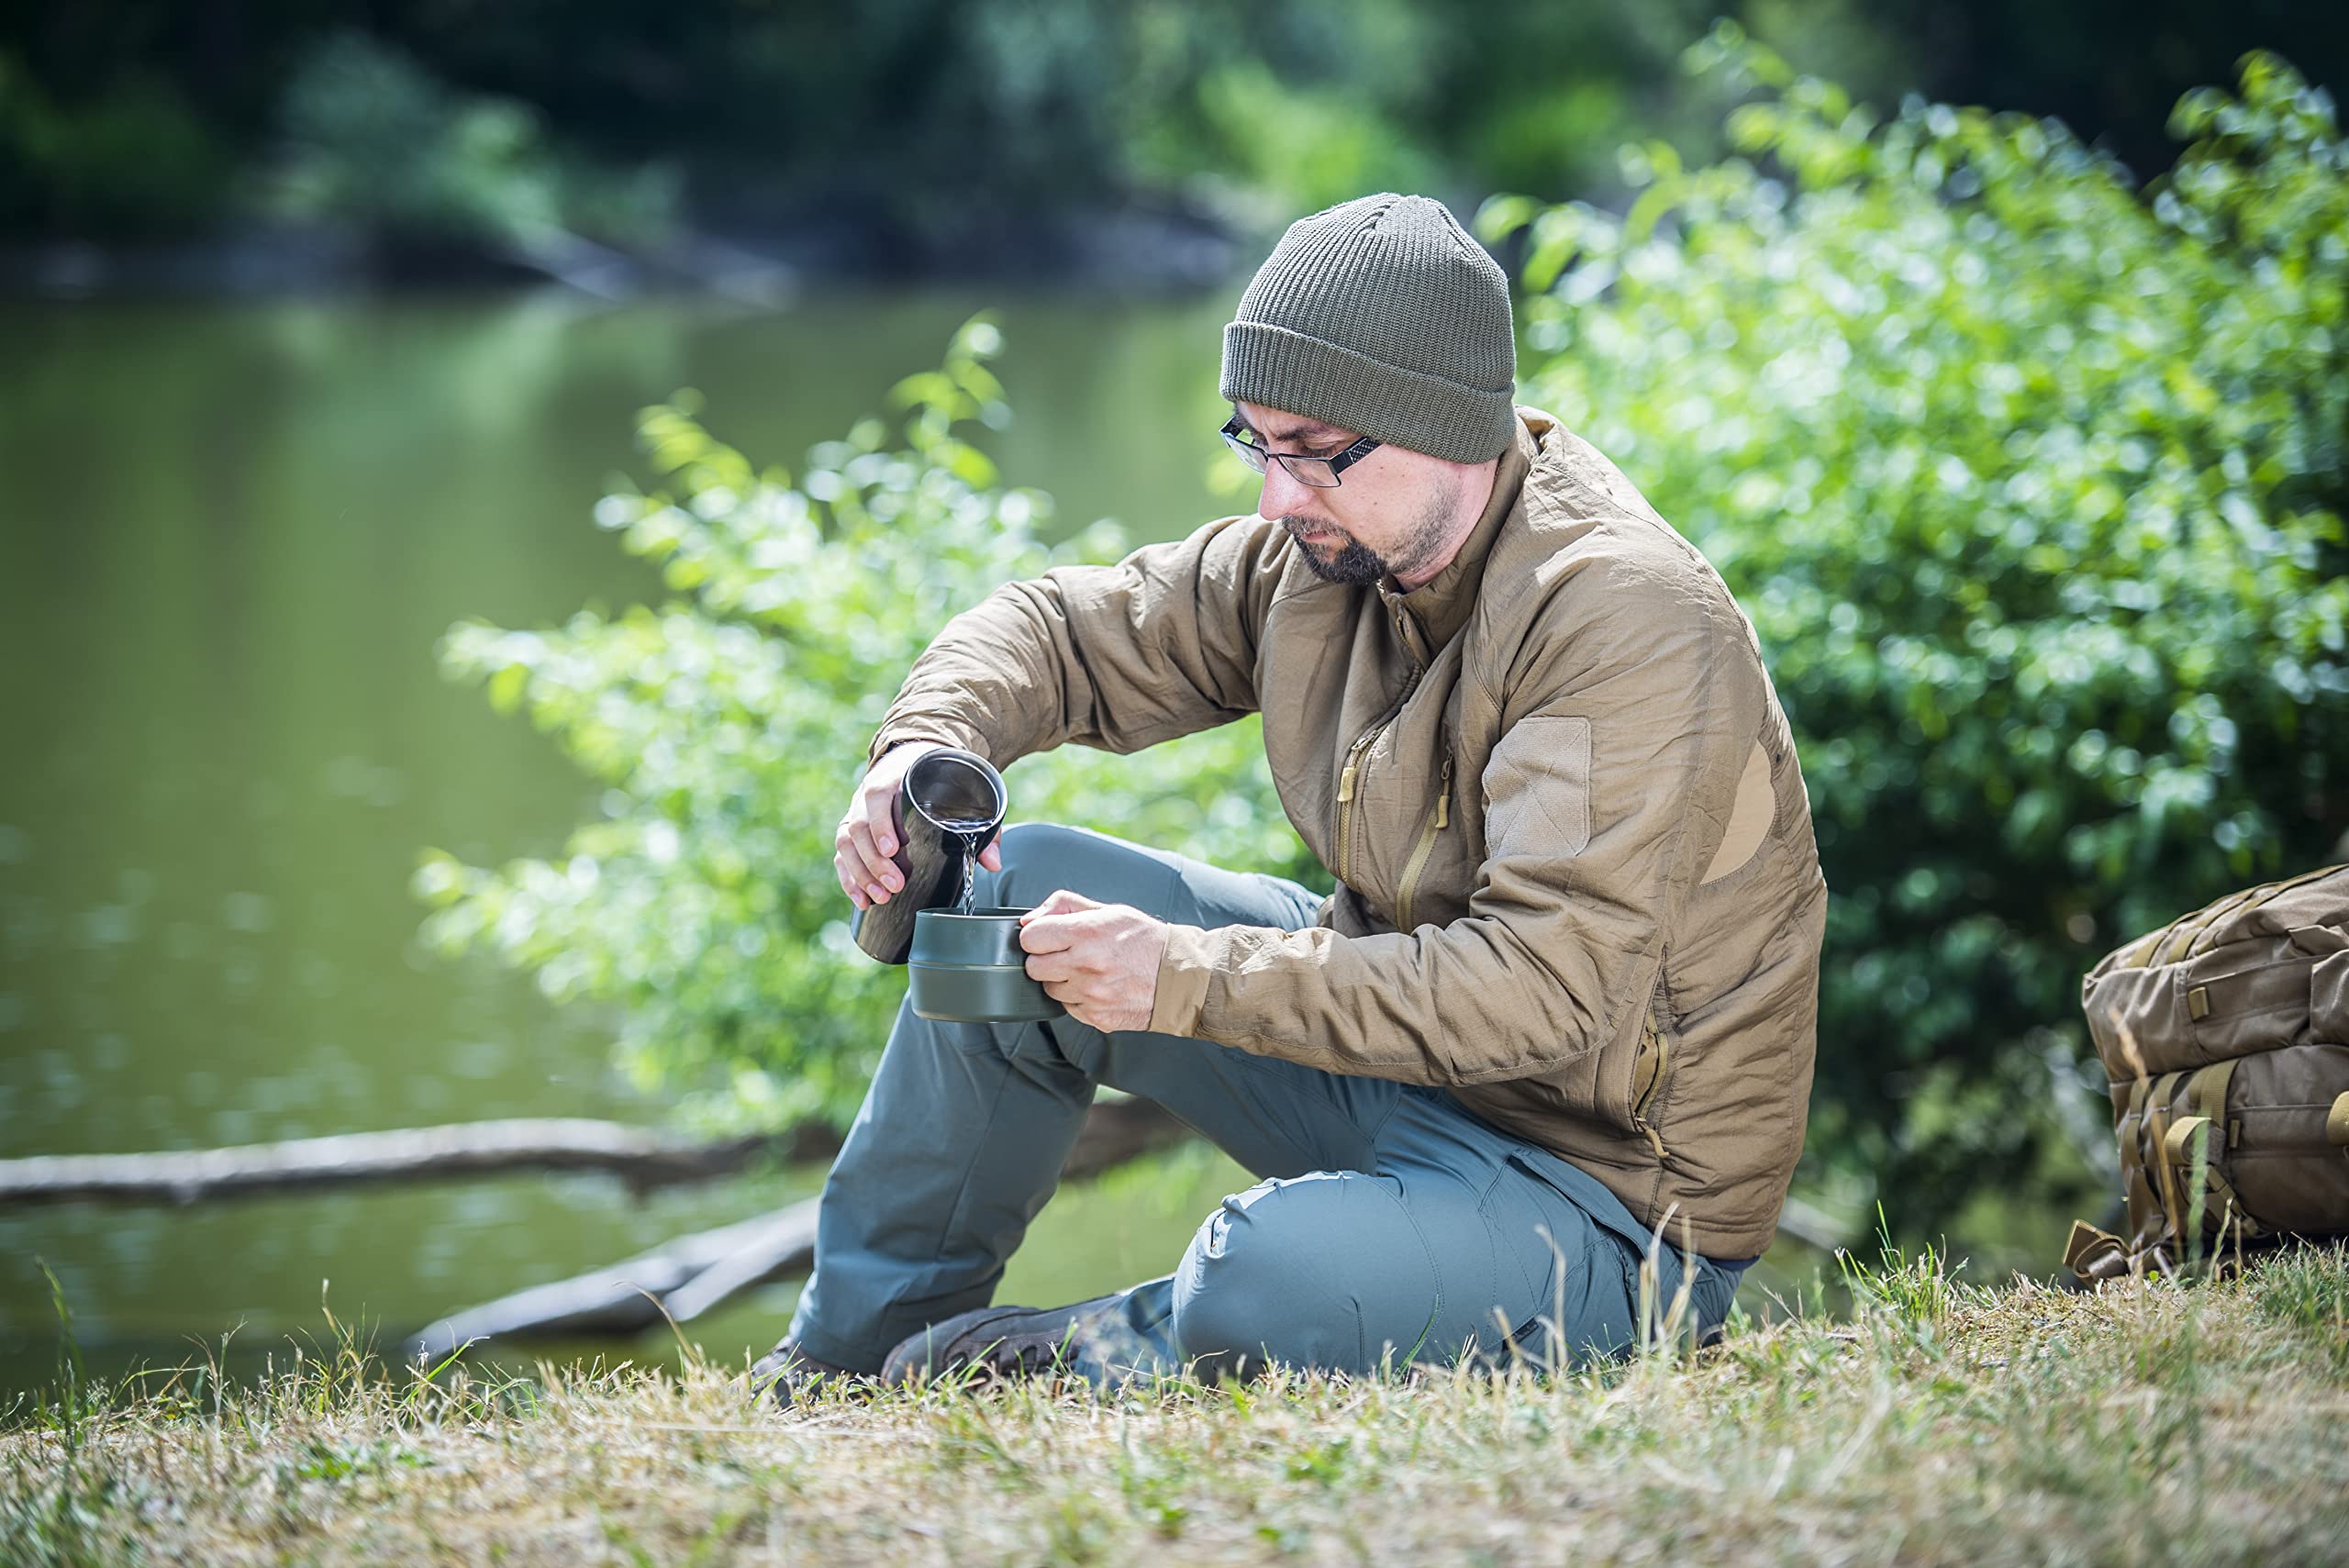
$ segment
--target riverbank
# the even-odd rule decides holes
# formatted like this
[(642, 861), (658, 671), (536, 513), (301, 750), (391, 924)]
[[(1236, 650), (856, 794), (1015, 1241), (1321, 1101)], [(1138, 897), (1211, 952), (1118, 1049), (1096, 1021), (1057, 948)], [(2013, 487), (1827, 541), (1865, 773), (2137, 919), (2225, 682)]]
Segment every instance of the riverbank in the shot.
[(1693, 1355), (1668, 1342), (1630, 1364), (1547, 1380), (1520, 1366), (1501, 1376), (1362, 1381), (1281, 1378), (1235, 1393), (1182, 1385), (1106, 1401), (1055, 1395), (1041, 1385), (977, 1395), (945, 1390), (773, 1413), (744, 1406), (736, 1368), (689, 1358), (682, 1373), (544, 1370), (538, 1379), (388, 1383), (353, 1350), (284, 1369), (259, 1390), (223, 1390), (200, 1371), (150, 1375), (132, 1396), (97, 1392), (15, 1420), (0, 1441), (0, 1560), (29, 1563), (195, 1560), (214, 1562), (1422, 1562), (1876, 1560), (1933, 1563), (2349, 1562), (2341, 1421), (2349, 1401), (2349, 1261), (2339, 1248), (2277, 1257), (2236, 1281), (2189, 1287), (2122, 1280), (2090, 1295), (1953, 1282), (1933, 1258), (1854, 1271), (1857, 1310), (1838, 1321), (1811, 1307)]
[(1243, 272), (1243, 236), (1219, 217), (1168, 202), (1020, 210), (983, 203), (911, 208), (830, 202), (754, 215), (718, 213), (652, 245), (626, 250), (557, 232), (524, 244), (481, 237), (438, 245), (394, 244), (335, 225), (243, 221), (205, 234), (143, 241), (0, 239), (0, 298), (75, 299), (125, 296), (255, 298), (391, 290), (408, 292), (555, 284), (597, 299), (686, 293), (773, 306), (790, 303), (806, 289), (964, 284), (1114, 295), (1175, 295), (1224, 287)]

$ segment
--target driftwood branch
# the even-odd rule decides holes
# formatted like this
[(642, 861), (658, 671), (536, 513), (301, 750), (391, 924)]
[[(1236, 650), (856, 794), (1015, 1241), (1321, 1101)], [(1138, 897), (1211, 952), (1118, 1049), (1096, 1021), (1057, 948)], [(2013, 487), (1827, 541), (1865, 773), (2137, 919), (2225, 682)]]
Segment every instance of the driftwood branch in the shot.
[(325, 1137), (175, 1153), (41, 1157), (0, 1161), (0, 1208), (72, 1201), (184, 1204), (296, 1190), (306, 1193), (340, 1186), (448, 1179), (520, 1170), (591, 1170), (618, 1174), (638, 1190), (729, 1174), (765, 1156), (796, 1162), (827, 1158), (838, 1149), (838, 1136), (819, 1125), (696, 1144), (621, 1124), (582, 1118), (525, 1118)]
[[(804, 1274), (813, 1262), (818, 1200), (811, 1198), (770, 1215), (686, 1236), (625, 1262), (570, 1279), (535, 1287), (452, 1315), (411, 1336), (402, 1347), (406, 1359), (437, 1363), (453, 1351), (480, 1340), (525, 1337), (629, 1335), (661, 1323), (663, 1313), (680, 1323), (699, 1317), (741, 1291), (769, 1281)], [(1189, 1130), (1152, 1101), (1123, 1099), (1096, 1103), (1063, 1170), (1063, 1180), (1095, 1174), (1189, 1136)]]

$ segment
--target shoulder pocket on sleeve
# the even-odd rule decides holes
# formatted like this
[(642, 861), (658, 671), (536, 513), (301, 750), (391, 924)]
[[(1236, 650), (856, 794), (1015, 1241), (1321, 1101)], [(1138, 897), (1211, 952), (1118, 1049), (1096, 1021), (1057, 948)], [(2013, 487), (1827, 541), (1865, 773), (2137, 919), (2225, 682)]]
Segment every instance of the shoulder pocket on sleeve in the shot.
[(1590, 718), (1578, 716), (1536, 716), (1519, 720), (1500, 737), (1479, 780), (1485, 798), (1486, 838), (1489, 846), (1522, 845), (1530, 836), (1569, 856), (1580, 854), (1589, 842), (1592, 741)]

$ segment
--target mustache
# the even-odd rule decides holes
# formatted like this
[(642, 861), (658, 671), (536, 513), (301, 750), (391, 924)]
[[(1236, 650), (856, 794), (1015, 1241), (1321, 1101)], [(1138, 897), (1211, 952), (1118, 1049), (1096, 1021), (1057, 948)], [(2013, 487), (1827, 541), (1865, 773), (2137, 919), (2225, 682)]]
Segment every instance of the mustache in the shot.
[(1292, 515), (1286, 515), (1275, 519), (1293, 536), (1308, 532), (1337, 535), (1351, 541), (1352, 536), (1334, 524)]

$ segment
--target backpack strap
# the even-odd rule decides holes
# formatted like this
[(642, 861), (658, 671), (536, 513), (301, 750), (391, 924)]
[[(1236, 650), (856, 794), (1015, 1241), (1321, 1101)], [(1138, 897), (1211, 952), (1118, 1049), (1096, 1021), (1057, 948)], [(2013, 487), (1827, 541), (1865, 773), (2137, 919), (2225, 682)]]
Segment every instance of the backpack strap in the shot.
[(2184, 1238), (2186, 1215), (2183, 1187), (2165, 1152), (2177, 1085), (2187, 1075), (2183, 1070), (2162, 1074), (2152, 1083), (2140, 1129), (2141, 1161), (2151, 1171), (2153, 1191), (2171, 1238)]
[(2149, 1214), (2141, 1211), (2139, 1194), (2152, 1195), (2152, 1178), (2145, 1166), (2143, 1156), (2143, 1135), (2150, 1080), (2141, 1076), (2131, 1084), (2126, 1110), (2122, 1118), (2118, 1144), (2122, 1171), (2123, 1191), (2132, 1234), (2143, 1234), (2149, 1220)]
[(2256, 906), (2271, 902), (2284, 893), (2340, 872), (2339, 866), (2326, 866), (2292, 877), (2239, 891), (2184, 917), (2165, 930), (2153, 953), (2153, 966), (2176, 962), (2207, 950), (2210, 935), (2223, 923)]
[(2065, 1251), (2064, 1262), (2081, 1281), (2091, 1283), (2118, 1276), (2128, 1270), (2129, 1248), (2121, 1239), (2082, 1220), (2075, 1220)]
[(2253, 903), (2271, 889), (2264, 885), (2237, 892), (2181, 918), (2174, 926), (2164, 946), (2155, 951), (2156, 965), (2176, 963), (2193, 954), (2207, 933), (2227, 917)]
[(2228, 1089), (2239, 1059), (2229, 1058), (2194, 1072), (2187, 1083), (2188, 1098), (2199, 1113), (2223, 1133), (2232, 1133), (2225, 1112)]
[(2235, 1191), (2218, 1165), (2233, 1145), (2232, 1131), (2226, 1116), (2226, 1095), (2238, 1059), (2231, 1058), (2196, 1071), (2186, 1080), (2185, 1099), (2198, 1113), (2175, 1120), (2164, 1137), (2164, 1156), (2181, 1192), (2190, 1200), (2194, 1137), (2207, 1129), (2205, 1168), (2203, 1229), (2222, 1235), (2231, 1219), (2248, 1236), (2260, 1235), (2265, 1229), (2246, 1213)]

